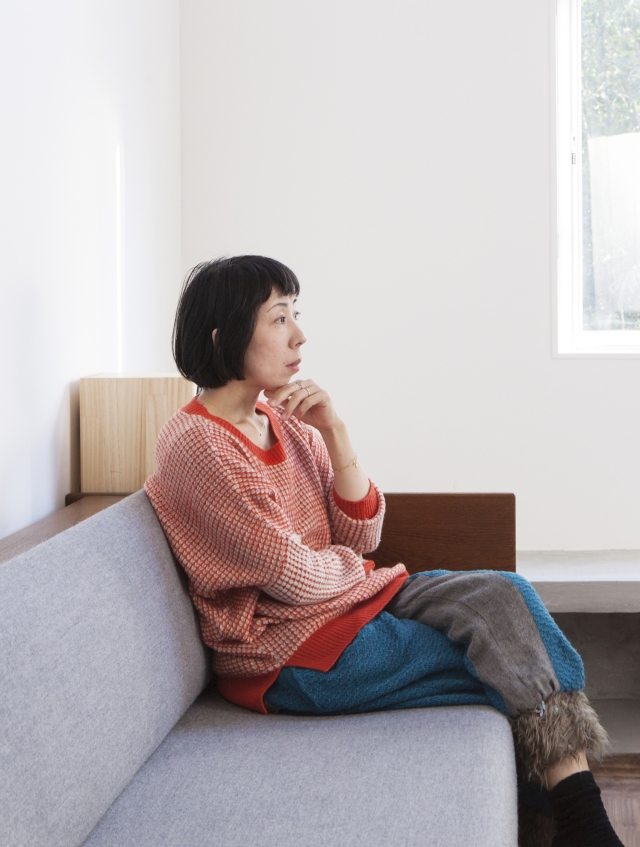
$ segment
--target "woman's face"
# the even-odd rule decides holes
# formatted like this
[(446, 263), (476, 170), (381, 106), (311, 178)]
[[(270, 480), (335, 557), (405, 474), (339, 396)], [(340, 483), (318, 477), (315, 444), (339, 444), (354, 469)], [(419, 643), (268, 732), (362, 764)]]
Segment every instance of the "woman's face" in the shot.
[(296, 299), (292, 296), (283, 295), (274, 289), (270, 297), (259, 309), (256, 326), (245, 356), (244, 371), (246, 381), (261, 389), (274, 389), (286, 384), (298, 372), (301, 360), (301, 346), (307, 341), (298, 322), (299, 313), (296, 308)]

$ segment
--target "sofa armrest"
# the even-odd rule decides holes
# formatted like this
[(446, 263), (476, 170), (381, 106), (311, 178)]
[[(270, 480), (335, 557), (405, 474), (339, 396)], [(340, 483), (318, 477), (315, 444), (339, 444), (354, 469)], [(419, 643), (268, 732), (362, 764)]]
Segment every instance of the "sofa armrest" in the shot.
[(373, 560), (378, 567), (387, 567), (403, 561), (410, 573), (435, 569), (462, 570), (488, 569), (516, 572), (515, 539), (515, 496), (511, 494), (473, 494), (391, 493), (385, 495), (387, 507), (380, 546), (366, 557)]

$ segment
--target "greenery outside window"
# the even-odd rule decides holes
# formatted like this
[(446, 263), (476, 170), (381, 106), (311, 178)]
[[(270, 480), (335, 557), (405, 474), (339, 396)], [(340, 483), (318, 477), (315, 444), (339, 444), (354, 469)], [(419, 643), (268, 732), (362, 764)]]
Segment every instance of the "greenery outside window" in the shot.
[(640, 355), (640, 0), (557, 0), (556, 30), (558, 227), (557, 284), (557, 352), (561, 355)]

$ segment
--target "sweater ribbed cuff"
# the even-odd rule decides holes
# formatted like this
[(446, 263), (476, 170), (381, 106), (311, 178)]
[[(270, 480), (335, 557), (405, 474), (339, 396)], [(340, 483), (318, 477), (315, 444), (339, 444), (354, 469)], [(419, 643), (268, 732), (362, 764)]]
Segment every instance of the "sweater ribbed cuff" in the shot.
[(362, 500), (356, 501), (345, 500), (338, 495), (334, 488), (332, 492), (333, 497), (336, 504), (348, 517), (358, 520), (364, 520), (373, 518), (377, 512), (378, 506), (377, 494), (375, 488), (370, 482), (368, 494)]

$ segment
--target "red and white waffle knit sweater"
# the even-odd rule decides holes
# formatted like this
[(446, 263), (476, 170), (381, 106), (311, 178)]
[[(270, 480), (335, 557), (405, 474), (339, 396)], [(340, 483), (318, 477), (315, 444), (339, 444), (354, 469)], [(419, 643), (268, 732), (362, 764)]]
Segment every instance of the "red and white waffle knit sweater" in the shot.
[(156, 451), (157, 469), (144, 486), (177, 558), (188, 576), (190, 593), (199, 614), (203, 639), (213, 650), (213, 665), (223, 694), (234, 701), (264, 711), (261, 695), (286, 663), (327, 670), (357, 633), (392, 597), (408, 575), (403, 565), (375, 570), (372, 562), (363, 562), (360, 555), (378, 547), (384, 514), (384, 498), (372, 482), (368, 496), (360, 502), (343, 501), (333, 490), (333, 469), (321, 434), (294, 417), (282, 422), (282, 406), (274, 410), (260, 403), (258, 409), (268, 415), (277, 441), (270, 450), (262, 450), (226, 421), (212, 416), (196, 398), (166, 423), (159, 436)]

